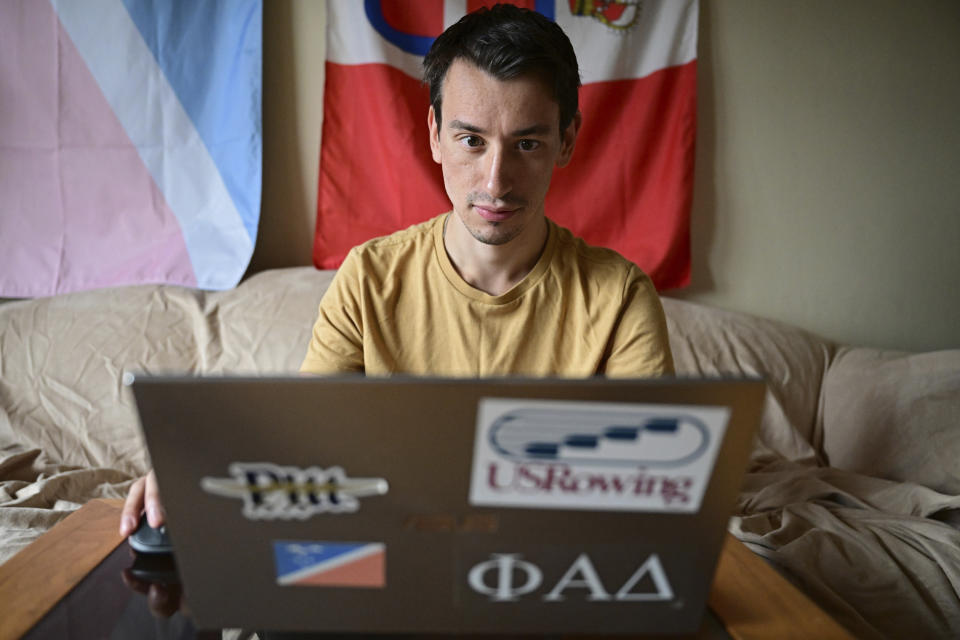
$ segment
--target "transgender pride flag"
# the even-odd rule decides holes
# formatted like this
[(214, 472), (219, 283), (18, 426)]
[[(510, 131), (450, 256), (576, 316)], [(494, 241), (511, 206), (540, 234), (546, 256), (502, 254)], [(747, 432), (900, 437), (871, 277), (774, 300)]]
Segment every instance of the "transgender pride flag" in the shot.
[[(689, 216), (692, 195), (695, 128), (697, 0), (523, 0), (514, 3), (537, 11), (559, 24), (571, 39), (579, 61), (583, 85), (579, 98), (584, 121), (571, 164), (555, 173), (546, 202), (546, 215), (592, 243), (614, 248), (645, 270), (660, 289), (684, 286), (690, 281)], [(351, 246), (450, 210), (440, 171), (430, 156), (427, 127), (428, 91), (420, 84), (422, 60), (435, 37), (467, 12), (492, 3), (479, 0), (329, 0), (325, 99), (314, 262), (319, 268), (337, 267)]]
[(229, 289), (241, 279), (253, 250), (260, 210), (262, 130), (261, 125), (262, 0), (197, 1), (155, 0), (1, 0), (0, 5), (0, 297), (42, 296), (91, 288), (140, 283), (170, 283), (210, 289)]

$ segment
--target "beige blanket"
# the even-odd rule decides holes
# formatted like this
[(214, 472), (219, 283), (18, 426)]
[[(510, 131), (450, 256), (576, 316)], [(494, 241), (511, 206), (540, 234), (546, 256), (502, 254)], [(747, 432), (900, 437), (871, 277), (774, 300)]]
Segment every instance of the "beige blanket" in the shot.
[[(910, 355), (839, 347), (778, 323), (665, 299), (676, 361), (680, 375), (751, 374), (766, 376), (770, 388), (762, 428), (731, 531), (768, 559), (822, 606), (860, 637), (960, 637), (960, 532), (950, 522), (960, 511), (960, 351)], [(0, 563), (83, 503), (94, 497), (122, 497), (131, 479), (148, 469), (131, 397), (122, 383), (123, 371), (212, 373), (291, 373), (299, 366), (320, 298), (332, 275), (306, 268), (258, 273), (231, 292), (206, 293), (168, 286), (129, 287), (0, 304)]]

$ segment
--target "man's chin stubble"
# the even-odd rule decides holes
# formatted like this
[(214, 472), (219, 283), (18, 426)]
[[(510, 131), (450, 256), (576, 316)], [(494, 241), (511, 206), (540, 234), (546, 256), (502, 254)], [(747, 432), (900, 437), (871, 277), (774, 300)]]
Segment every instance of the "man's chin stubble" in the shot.
[[(469, 232), (477, 241), (490, 246), (500, 246), (505, 244), (517, 237), (522, 229), (518, 228), (511, 232), (507, 231), (502, 234), (498, 234), (486, 235), (480, 230), (468, 227)], [(489, 222), (488, 224), (496, 230), (502, 224), (499, 222)]]

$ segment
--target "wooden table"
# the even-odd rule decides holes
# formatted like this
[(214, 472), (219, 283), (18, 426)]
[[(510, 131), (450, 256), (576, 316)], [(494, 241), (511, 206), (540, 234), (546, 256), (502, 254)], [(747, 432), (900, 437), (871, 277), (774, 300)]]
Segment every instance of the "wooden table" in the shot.
[[(0, 567), (0, 640), (18, 638), (29, 630), (62, 598), (123, 541), (117, 531), (122, 502), (118, 500), (93, 500), (66, 518)], [(785, 639), (792, 638), (849, 639), (853, 637), (808, 598), (736, 539), (728, 535), (721, 556), (709, 600), (709, 607), (722, 621), (728, 633), (735, 639)]]

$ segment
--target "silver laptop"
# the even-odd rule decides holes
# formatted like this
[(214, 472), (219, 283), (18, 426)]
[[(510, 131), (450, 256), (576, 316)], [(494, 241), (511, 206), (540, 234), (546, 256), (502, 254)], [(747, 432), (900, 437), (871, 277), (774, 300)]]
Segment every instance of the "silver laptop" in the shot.
[(758, 380), (449, 380), (413, 378), (224, 378), (136, 377), (133, 388), (148, 449), (158, 477), (179, 570), (198, 627), (384, 633), (685, 633), (699, 629), (714, 571), (762, 410), (764, 385)]

